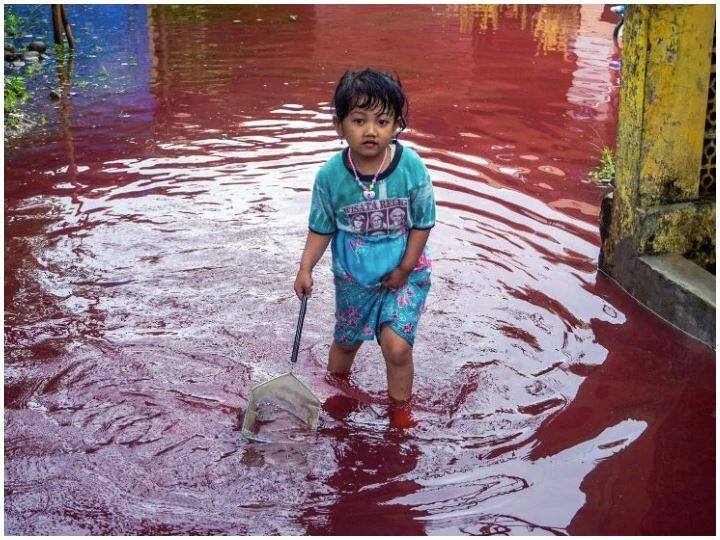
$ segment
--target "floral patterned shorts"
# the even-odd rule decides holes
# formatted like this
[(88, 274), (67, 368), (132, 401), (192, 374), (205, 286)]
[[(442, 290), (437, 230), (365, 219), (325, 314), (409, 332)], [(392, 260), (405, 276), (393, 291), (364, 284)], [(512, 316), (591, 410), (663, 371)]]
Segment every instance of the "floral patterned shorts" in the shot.
[(421, 313), (425, 311), (425, 303), (431, 282), (431, 270), (426, 267), (421, 269), (415, 268), (409, 276), (406, 285), (394, 292), (382, 285), (372, 288), (364, 287), (355, 282), (348, 273), (343, 277), (335, 275), (334, 280), (335, 284), (336, 322), (334, 332), (335, 342), (342, 347), (349, 347), (361, 341), (375, 339), (379, 342), (381, 328), (386, 322), (393, 331), (405, 339), (411, 347), (413, 346)]

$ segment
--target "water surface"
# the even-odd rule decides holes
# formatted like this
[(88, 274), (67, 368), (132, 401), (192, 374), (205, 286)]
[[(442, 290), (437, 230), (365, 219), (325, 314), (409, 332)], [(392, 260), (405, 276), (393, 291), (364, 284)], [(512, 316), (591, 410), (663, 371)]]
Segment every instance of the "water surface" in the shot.
[[(715, 483), (714, 354), (640, 306), (597, 270), (599, 205), (606, 188), (587, 179), (604, 145), (614, 146), (620, 57), (611, 40), (613, 24), (603, 6), (67, 6), (79, 44), (72, 66), (52, 58), (48, 67), (67, 82), (62, 101), (44, 105), (49, 121), (5, 155), (5, 527), (8, 534), (710, 534), (714, 529)], [(319, 262), (304, 327), (298, 373), (325, 403), (315, 438), (292, 445), (250, 444), (239, 436), (237, 419), (253, 386), (288, 369), (299, 304), (291, 289), (304, 242), (313, 177), (319, 166), (342, 147), (330, 124), (333, 85), (345, 69), (369, 65), (399, 72), (410, 99), (409, 128), (400, 139), (419, 153), (432, 172), (439, 218), (428, 243), (434, 259), (433, 283), (415, 345), (414, 428), (403, 431), (390, 427), (384, 406), (385, 374), (380, 350), (372, 341), (362, 347), (349, 383), (328, 380), (324, 373), (334, 319), (329, 254)]]

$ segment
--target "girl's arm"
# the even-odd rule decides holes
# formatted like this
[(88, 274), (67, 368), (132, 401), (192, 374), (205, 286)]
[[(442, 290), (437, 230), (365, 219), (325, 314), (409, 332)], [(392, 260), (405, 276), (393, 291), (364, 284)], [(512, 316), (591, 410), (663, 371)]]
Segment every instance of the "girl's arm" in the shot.
[(404, 286), (407, 282), (409, 276), (419, 259), (430, 233), (430, 229), (423, 230), (419, 229), (411, 229), (409, 234), (405, 253), (399, 266), (389, 274), (384, 277), (382, 281), (385, 286), (394, 291)]
[(395, 290), (405, 285), (409, 276), (419, 260), (429, 236), (431, 228), (435, 225), (435, 201), (432, 182), (425, 166), (421, 165), (425, 179), (414, 189), (410, 189), (410, 210), (413, 224), (424, 228), (412, 228), (409, 233), (405, 252), (399, 266), (392, 272), (383, 278), (383, 282), (390, 290)]
[(309, 297), (311, 296), (313, 283), (312, 276), (312, 271), (322, 256), (331, 240), (333, 235), (324, 235), (308, 231), (306, 242), (301, 258), (299, 270), (295, 282), (294, 289), (299, 299), (304, 293)]
[(405, 253), (401, 262), (399, 268), (404, 271), (409, 275), (417, 263), (427, 242), (431, 229), (412, 229), (410, 230)]

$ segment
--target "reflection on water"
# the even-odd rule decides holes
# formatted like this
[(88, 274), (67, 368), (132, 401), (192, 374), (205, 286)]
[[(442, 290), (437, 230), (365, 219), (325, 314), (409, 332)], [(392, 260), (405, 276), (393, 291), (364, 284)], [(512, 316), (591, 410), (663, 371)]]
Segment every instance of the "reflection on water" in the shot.
[(501, 24), (507, 26), (518, 25), (520, 30), (524, 31), (529, 28), (532, 37), (537, 43), (537, 54), (545, 55), (551, 52), (562, 52), (564, 60), (571, 60), (568, 55), (572, 52), (573, 44), (577, 36), (581, 18), (580, 13), (585, 6), (569, 5), (472, 5), (446, 6), (446, 14), (459, 15), (459, 29), (461, 34), (465, 35), (477, 32), (482, 34), (498, 32)]
[(371, 428), (355, 422), (355, 415), (361, 410), (358, 401), (346, 395), (333, 395), (325, 401), (323, 409), (332, 423), (320, 431), (320, 436), (331, 438), (337, 442), (332, 449), (337, 466), (325, 480), (321, 492), (311, 495), (316, 504), (307, 506), (303, 519), (309, 535), (426, 535), (424, 524), (418, 519), (426, 513), (409, 505), (398, 503), (395, 499), (416, 491), (420, 486), (411, 476), (418, 463), (421, 453), (417, 442), (404, 431), (387, 426)]
[(569, 60), (571, 48), (576, 37), (580, 19), (580, 7), (567, 5), (544, 5), (532, 18), (532, 30), (534, 38), (538, 41), (538, 49), (540, 53), (546, 54), (550, 51), (562, 52), (564, 60)]
[[(68, 5), (79, 43), (104, 43), (77, 49), (72, 69), (75, 96), (66, 95), (52, 112), (46, 134), (32, 133), (5, 160), (6, 532), (17, 534), (368, 534), (391, 531), (396, 534), (707, 533), (713, 524), (714, 501), (690, 496), (713, 490), (713, 354), (644, 310), (595, 270), (599, 246), (597, 215), (604, 188), (585, 180), (602, 147), (614, 143), (618, 59), (601, 6), (88, 6)], [(305, 234), (314, 171), (341, 146), (330, 124), (332, 85), (349, 65), (397, 69), (410, 97), (410, 126), (402, 141), (419, 152), (432, 172), (439, 217), (428, 244), (434, 257), (434, 282), (416, 344), (415, 427), (402, 432), (391, 427), (382, 406), (387, 383), (379, 350), (372, 344), (362, 347), (350, 382), (339, 384), (324, 378), (334, 305), (328, 255), (319, 264), (303, 332), (298, 373), (325, 403), (316, 436), (291, 446), (250, 444), (240, 437), (236, 420), (253, 386), (288, 369), (297, 305), (292, 286)]]

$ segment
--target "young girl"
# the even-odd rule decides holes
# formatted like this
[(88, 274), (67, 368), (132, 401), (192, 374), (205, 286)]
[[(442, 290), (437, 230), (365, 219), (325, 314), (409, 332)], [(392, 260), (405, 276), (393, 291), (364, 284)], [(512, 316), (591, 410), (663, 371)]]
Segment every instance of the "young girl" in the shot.
[(431, 284), (431, 263), (424, 246), (435, 223), (435, 204), (432, 184), (427, 170), (417, 153), (399, 143), (395, 136), (406, 127), (407, 101), (399, 80), (373, 69), (358, 72), (348, 71), (342, 76), (335, 90), (333, 122), (338, 133), (349, 146), (331, 157), (318, 172), (314, 184), (309, 220), (309, 230), (294, 288), (299, 298), (312, 295), (312, 270), (331, 241), (336, 305), (334, 339), (330, 349), (328, 371), (337, 375), (347, 374), (363, 341), (377, 339), (386, 363), (389, 397), (396, 402), (407, 402), (411, 398), (413, 375), (412, 349), (419, 320)]

